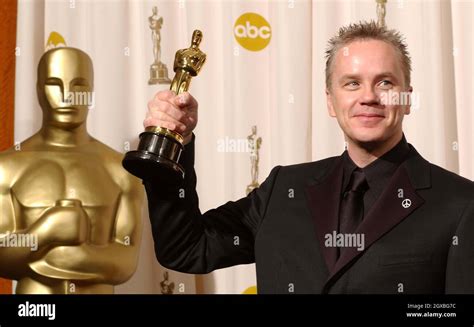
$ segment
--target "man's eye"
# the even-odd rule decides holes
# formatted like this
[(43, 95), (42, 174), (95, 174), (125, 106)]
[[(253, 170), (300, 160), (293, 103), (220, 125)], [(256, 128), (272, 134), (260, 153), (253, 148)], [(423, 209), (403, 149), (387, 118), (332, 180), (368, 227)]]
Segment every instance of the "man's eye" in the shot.
[(347, 86), (351, 88), (357, 87), (359, 84), (359, 83), (355, 81), (351, 81), (347, 83), (343, 86)]
[(388, 80), (382, 80), (380, 83), (381, 86), (390, 86), (394, 84), (390, 81)]

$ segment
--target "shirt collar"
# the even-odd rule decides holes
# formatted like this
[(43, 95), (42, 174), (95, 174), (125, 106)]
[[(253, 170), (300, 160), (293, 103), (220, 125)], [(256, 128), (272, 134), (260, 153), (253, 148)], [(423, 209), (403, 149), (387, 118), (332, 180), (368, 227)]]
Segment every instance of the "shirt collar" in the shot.
[[(407, 142), (404, 133), (401, 139), (397, 145), (380, 157), (365, 167), (361, 168), (365, 175), (370, 188), (382, 181), (389, 178), (406, 158), (410, 150), (410, 148)], [(348, 154), (347, 149), (343, 154), (344, 179), (343, 190), (347, 188), (352, 172), (358, 167), (352, 160)]]

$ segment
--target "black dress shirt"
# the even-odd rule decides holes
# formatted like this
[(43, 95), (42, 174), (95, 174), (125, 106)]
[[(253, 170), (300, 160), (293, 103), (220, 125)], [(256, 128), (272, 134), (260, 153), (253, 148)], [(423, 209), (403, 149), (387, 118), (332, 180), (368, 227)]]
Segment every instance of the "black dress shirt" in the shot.
[[(369, 187), (364, 196), (364, 217), (382, 193), (389, 181), (392, 175), (407, 156), (410, 150), (409, 146), (404, 135), (403, 135), (398, 144), (382, 156), (363, 168), (361, 168), (365, 175)], [(341, 200), (347, 190), (352, 172), (358, 167), (352, 160), (346, 150), (343, 154), (343, 180)]]

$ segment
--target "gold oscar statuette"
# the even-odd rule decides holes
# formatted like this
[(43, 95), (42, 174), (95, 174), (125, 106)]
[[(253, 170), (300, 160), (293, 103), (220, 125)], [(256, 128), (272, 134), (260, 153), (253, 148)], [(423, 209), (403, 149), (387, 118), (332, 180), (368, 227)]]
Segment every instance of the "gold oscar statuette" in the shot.
[[(170, 181), (184, 178), (184, 168), (178, 163), (183, 147), (183, 136), (172, 130), (157, 126), (149, 126), (140, 135), (140, 141), (136, 151), (127, 152), (122, 163), (124, 168), (132, 174), (142, 179), (151, 179), (166, 180)], [(175, 76), (169, 88), (177, 94), (186, 92), (189, 88), (192, 77), (197, 76), (206, 60), (206, 54), (199, 49), (199, 45), (202, 39), (202, 32), (196, 29), (193, 33), (191, 47), (176, 51), (174, 66)]]

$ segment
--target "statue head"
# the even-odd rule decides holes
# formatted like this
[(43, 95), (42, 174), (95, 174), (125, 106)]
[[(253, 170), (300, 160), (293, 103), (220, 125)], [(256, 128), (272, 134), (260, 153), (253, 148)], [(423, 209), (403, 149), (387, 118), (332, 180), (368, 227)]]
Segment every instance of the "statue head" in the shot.
[(252, 128), (252, 134), (256, 134), (257, 132), (257, 126), (255, 125), (253, 126), (252, 126), (251, 130)]
[(93, 66), (92, 61), (86, 53), (76, 48), (63, 47), (52, 49), (44, 53), (40, 60), (38, 67), (37, 88), (38, 99), (43, 111), (44, 122), (58, 127), (67, 128), (75, 128), (82, 124), (86, 121), (89, 107), (93, 105)]
[(158, 12), (157, 6), (155, 6), (152, 8), (152, 12), (154, 16), (155, 15), (156, 16)]
[(196, 30), (193, 32), (192, 39), (192, 47), (198, 47), (202, 39), (202, 32), (200, 30)]

